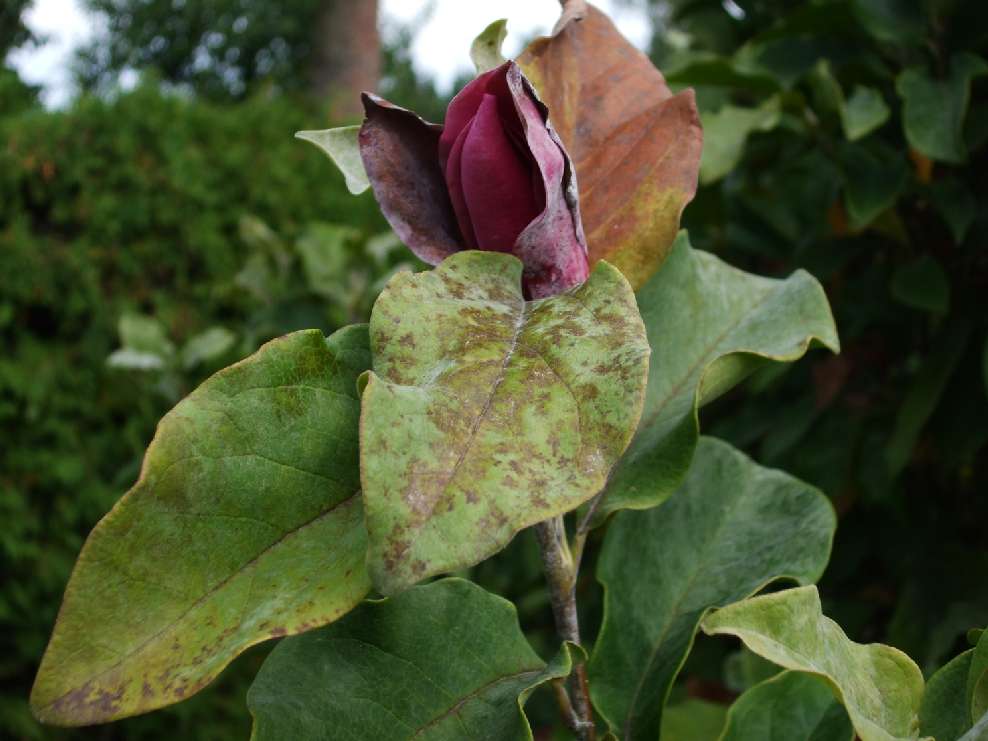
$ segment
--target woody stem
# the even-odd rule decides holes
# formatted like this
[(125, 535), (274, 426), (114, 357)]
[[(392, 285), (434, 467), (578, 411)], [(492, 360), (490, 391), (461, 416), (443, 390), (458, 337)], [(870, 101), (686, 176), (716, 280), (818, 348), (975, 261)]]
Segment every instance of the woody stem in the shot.
[[(577, 568), (569, 549), (563, 518), (558, 516), (536, 525), (535, 531), (539, 544), (557, 632), (562, 640), (580, 645), (580, 637), (575, 592)], [(571, 722), (580, 741), (595, 741), (596, 735), (589, 695), (585, 664), (578, 660), (570, 677), (569, 684), (572, 712)]]

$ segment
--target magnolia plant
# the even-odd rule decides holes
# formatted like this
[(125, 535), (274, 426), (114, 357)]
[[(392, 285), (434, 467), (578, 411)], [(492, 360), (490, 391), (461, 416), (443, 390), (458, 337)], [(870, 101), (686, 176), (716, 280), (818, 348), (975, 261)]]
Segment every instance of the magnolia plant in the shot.
[[(257, 642), (280, 637), (247, 696), (257, 739), (531, 739), (524, 703), (537, 688), (551, 690), (562, 726), (579, 738), (826, 741), (983, 738), (988, 707), (988, 639), (975, 634), (977, 645), (928, 682), (904, 654), (886, 646), (854, 644), (824, 613), (814, 584), (827, 564), (837, 518), (824, 495), (787, 474), (763, 468), (725, 443), (698, 435), (698, 409), (765, 364), (794, 361), (815, 344), (838, 351), (835, 328), (822, 287), (804, 271), (780, 280), (752, 276), (692, 248), (677, 223), (695, 190), (702, 140), (692, 91), (672, 95), (660, 73), (592, 6), (571, 2), (552, 36), (535, 41), (513, 62), (500, 57), (505, 22), (493, 23), (472, 46), (479, 75), (451, 101), (442, 127), (369, 93), (361, 126), (304, 133), (341, 167), (352, 192), (371, 188), (395, 233), (434, 270), (395, 275), (376, 300), (369, 325), (288, 334), (207, 380), (162, 419), (135, 485), (94, 529), (79, 557), (32, 693), (33, 712), (45, 723), (79, 725), (109, 721), (173, 704), (201, 690), (237, 655)], [(512, 603), (471, 582), (472, 569), (533, 528), (558, 637), (547, 661), (530, 646)], [(772, 663), (729, 709), (694, 698), (668, 703), (698, 631), (740, 639), (747, 653)], [(603, 595), (603, 620), (596, 635), (581, 634), (578, 598), (588, 591), (579, 569), (591, 549)]]

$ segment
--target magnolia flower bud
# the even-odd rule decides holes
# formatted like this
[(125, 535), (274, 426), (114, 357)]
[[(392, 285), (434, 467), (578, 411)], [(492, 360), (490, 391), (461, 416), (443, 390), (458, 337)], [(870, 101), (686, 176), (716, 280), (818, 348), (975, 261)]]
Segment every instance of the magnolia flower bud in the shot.
[(436, 265), (453, 252), (468, 249), (509, 252), (524, 263), (523, 287), (529, 299), (553, 295), (585, 281), (589, 273), (587, 250), (580, 218), (574, 169), (561, 141), (548, 123), (548, 113), (515, 63), (509, 62), (474, 79), (449, 104), (444, 127), (427, 123), (413, 113), (369, 94), (364, 96), (366, 118), (359, 135), (360, 152), (370, 182), (382, 211), (400, 238), (423, 260)]

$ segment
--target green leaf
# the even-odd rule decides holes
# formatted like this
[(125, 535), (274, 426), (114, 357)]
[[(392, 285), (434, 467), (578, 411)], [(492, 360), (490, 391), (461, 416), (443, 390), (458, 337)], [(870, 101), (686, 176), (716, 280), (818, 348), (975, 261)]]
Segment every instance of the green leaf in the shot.
[(112, 720), (178, 702), (206, 686), (241, 650), (271, 637), (300, 632), (334, 620), (357, 604), (370, 588), (364, 564), (366, 545), (359, 493), (357, 430), (359, 405), (354, 382), (370, 361), (366, 326), (344, 328), (327, 340), (316, 330), (297, 332), (266, 344), (253, 356), (212, 376), (161, 420), (137, 483), (93, 530), (79, 557), (30, 699), (39, 720), (62, 725), (80, 725)]
[(924, 255), (915, 260), (898, 267), (893, 274), (890, 286), (890, 291), (893, 298), (907, 306), (936, 314), (947, 314), (950, 306), (950, 285), (946, 273), (936, 259), (928, 255)]
[(507, 34), (507, 19), (501, 19), (493, 22), (484, 29), (471, 44), (470, 55), (478, 75), (496, 68), (506, 61), (502, 53), (502, 46)]
[(740, 162), (748, 135), (758, 131), (769, 131), (779, 123), (781, 110), (779, 96), (772, 96), (757, 108), (748, 108), (726, 105), (716, 112), (703, 114), (702, 119), (704, 134), (704, 143), (700, 168), (700, 183), (711, 184), (726, 176)]
[(847, 139), (851, 141), (855, 141), (867, 135), (885, 123), (890, 115), (890, 110), (880, 92), (874, 88), (859, 85), (854, 88), (851, 95), (842, 105), (840, 109), (841, 122)]
[(701, 438), (696, 460), (683, 487), (665, 505), (643, 512), (620, 512), (608, 528), (596, 575), (605, 588), (605, 619), (589, 666), (591, 691), (595, 705), (615, 733), (627, 740), (656, 738), (665, 701), (692, 644), (700, 620), (708, 609), (741, 600), (781, 577), (808, 584), (821, 576), (828, 559), (837, 518), (828, 500), (817, 490), (779, 471), (762, 468), (731, 446), (711, 438)]
[(123, 314), (118, 321), (118, 331), (123, 348), (141, 353), (156, 355), (164, 360), (174, 355), (174, 345), (168, 338), (164, 327), (158, 320), (153, 317), (135, 314)]
[(549, 666), (534, 653), (521, 631), (513, 604), (461, 579), (446, 579), (414, 588), (390, 599), (368, 602), (331, 626), (282, 641), (267, 659), (248, 694), (248, 703), (255, 722), (252, 741), (305, 741), (330, 738), (375, 741), (470, 739), (498, 741), (533, 738), (521, 707), (537, 685), (569, 675), (572, 663), (571, 648), (566, 644)]
[(926, 31), (926, 23), (923, 11), (923, 5), (912, 0), (853, 0), (852, 6), (856, 16), (864, 28), (879, 41), (897, 43), (916, 43), (921, 41)]
[(988, 632), (983, 632), (972, 654), (971, 665), (966, 688), (966, 695), (972, 721), (988, 713)]
[(909, 177), (909, 167), (903, 153), (880, 143), (874, 143), (870, 147), (846, 145), (839, 149), (842, 170), (844, 177), (844, 193), (851, 229), (861, 229), (871, 224), (884, 212), (894, 206), (907, 185)]
[(717, 738), (723, 729), (727, 713), (726, 706), (694, 698), (689, 698), (682, 702), (668, 706), (663, 713), (659, 738), (663, 741), (710, 741)]
[(142, 352), (127, 348), (117, 349), (107, 357), (107, 365), (114, 368), (145, 371), (152, 370), (159, 370), (165, 367), (166, 359), (159, 355), (154, 353)]
[(978, 203), (973, 191), (965, 184), (956, 178), (947, 176), (939, 179), (931, 186), (930, 193), (934, 205), (946, 222), (956, 243), (961, 245), (978, 212)]
[(454, 254), (433, 271), (395, 275), (375, 304), (370, 328), (375, 370), (367, 377), (361, 421), (361, 468), (369, 538), (368, 566), (377, 589), (391, 595), (425, 577), (472, 565), (502, 549), (518, 530), (571, 510), (600, 491), (613, 464), (624, 451), (640, 417), (648, 367), (648, 346), (632, 290), (620, 272), (601, 261), (586, 283), (564, 294), (525, 303), (521, 289), (522, 262), (507, 254), (469, 251)]
[(300, 131), (295, 134), (296, 138), (310, 142), (322, 150), (334, 163), (344, 175), (346, 186), (350, 193), (356, 195), (361, 193), (369, 188), (369, 183), (360, 153), (358, 141), (360, 125), (354, 125), (323, 130)]
[(709, 635), (727, 634), (740, 638), (749, 649), (788, 669), (819, 675), (827, 680), (844, 706), (861, 741), (894, 741), (918, 738), (918, 713), (924, 686), (921, 672), (908, 656), (893, 648), (879, 644), (862, 645), (850, 641), (838, 625), (823, 615), (816, 586), (807, 586), (752, 598), (715, 611), (703, 620), (702, 629)]
[(829, 686), (821, 679), (809, 674), (785, 671), (749, 689), (731, 706), (723, 734), (718, 737), (718, 741), (852, 741), (855, 734), (846, 712), (836, 700)]
[(748, 650), (742, 646), (741, 649), (728, 656), (724, 663), (724, 681), (727, 688), (734, 692), (741, 693), (762, 682), (776, 675), (782, 671), (779, 667)]
[(973, 648), (959, 655), (932, 675), (927, 683), (920, 710), (920, 726), (923, 733), (933, 737), (938, 741), (957, 741), (972, 725), (969, 705), (966, 701), (966, 689), (974, 652)]
[(897, 414), (895, 424), (885, 450), (885, 458), (889, 474), (894, 477), (900, 473), (908, 463), (924, 426), (937, 407), (946, 385), (960, 360), (966, 347), (970, 331), (970, 323), (960, 320), (949, 325), (936, 340), (915, 379), (906, 394)]
[(698, 435), (697, 407), (718, 397), (768, 361), (787, 362), (800, 358), (811, 345), (821, 345), (838, 352), (839, 342), (826, 297), (819, 283), (810, 274), (799, 270), (783, 281), (748, 274), (729, 266), (710, 254), (692, 249), (683, 231), (662, 269), (638, 293), (638, 301), (653, 352), (642, 422), (628, 451), (615, 468), (598, 511), (600, 520), (612, 511), (625, 508), (642, 509), (659, 505), (679, 486), (690, 464)]
[(359, 237), (359, 231), (349, 227), (332, 224), (317, 224), (309, 228), (295, 243), (295, 248), (302, 261), (302, 265), (308, 286), (315, 293), (328, 299), (340, 301), (345, 299), (346, 290), (351, 277), (347, 268), (348, 260), (347, 243)]
[(182, 348), (181, 354), (183, 366), (187, 369), (193, 368), (198, 365), (218, 358), (231, 349), (236, 341), (236, 336), (229, 330), (221, 326), (214, 326), (190, 338)]
[(903, 101), (903, 126), (909, 145), (932, 159), (953, 163), (963, 163), (968, 153), (963, 138), (963, 126), (969, 103), (971, 80), (988, 72), (988, 64), (981, 58), (969, 53), (959, 53), (952, 56), (949, 75), (944, 79), (933, 78), (925, 67), (914, 67), (904, 70), (897, 79), (896, 88)]

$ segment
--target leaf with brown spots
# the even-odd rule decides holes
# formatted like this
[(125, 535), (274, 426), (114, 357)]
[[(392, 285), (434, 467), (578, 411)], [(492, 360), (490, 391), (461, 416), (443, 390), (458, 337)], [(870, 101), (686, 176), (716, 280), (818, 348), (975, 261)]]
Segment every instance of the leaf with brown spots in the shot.
[(692, 89), (673, 95), (660, 72), (616, 30), (611, 20), (590, 4), (584, 11), (563, 18), (554, 36), (535, 40), (517, 60), (549, 110), (552, 123), (574, 161), (580, 195), (580, 207), (592, 263), (604, 258), (620, 269), (636, 289), (642, 286), (666, 258), (677, 233), (682, 210), (695, 194), (703, 136)]
[(254, 718), (253, 741), (312, 741), (331, 738), (352, 741), (531, 741), (533, 735), (521, 707), (537, 685), (569, 675), (573, 659), (583, 655), (579, 648), (566, 643), (548, 665), (533, 651), (521, 631), (513, 604), (462, 579), (446, 579), (413, 588), (391, 599), (367, 602), (333, 625), (281, 642), (264, 664), (248, 694), (248, 704)]
[(359, 409), (355, 379), (369, 364), (367, 328), (346, 327), (327, 339), (317, 330), (297, 332), (267, 344), (251, 357), (214, 375), (164, 417), (147, 452), (139, 481), (96, 526), (79, 556), (31, 696), (32, 710), (43, 723), (81, 725), (107, 721), (159, 708), (190, 696), (210, 682), (239, 652), (267, 638), (300, 632), (331, 622), (354, 607), (370, 589), (364, 562), (366, 541), (359, 490), (357, 435)]
[(364, 389), (360, 437), (361, 473), (369, 539), (368, 567), (376, 587), (385, 594), (398, 592), (423, 578), (472, 565), (502, 549), (518, 530), (574, 508), (600, 491), (612, 466), (626, 448), (640, 416), (649, 364), (645, 331), (629, 284), (619, 271), (602, 261), (585, 284), (554, 297), (525, 303), (521, 289), (522, 263), (511, 255), (489, 252), (459, 252), (431, 272), (395, 276), (375, 303), (370, 329), (374, 366)]

